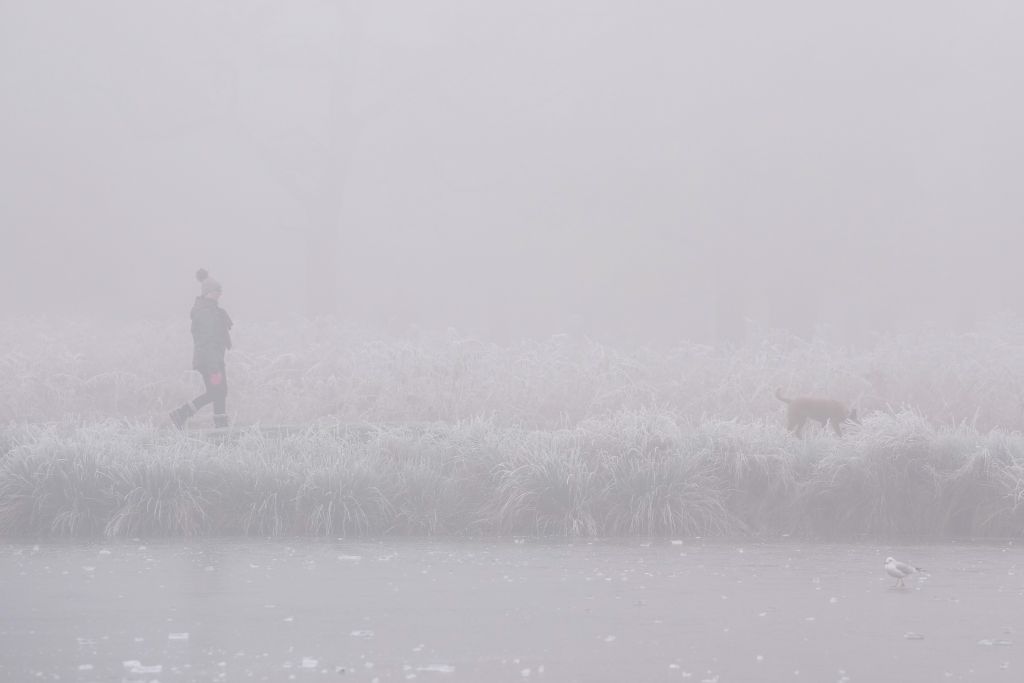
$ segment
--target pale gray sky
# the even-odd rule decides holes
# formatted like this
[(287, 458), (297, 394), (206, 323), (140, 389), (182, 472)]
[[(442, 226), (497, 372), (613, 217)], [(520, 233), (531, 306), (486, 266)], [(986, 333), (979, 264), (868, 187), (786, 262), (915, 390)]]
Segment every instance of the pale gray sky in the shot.
[(354, 322), (447, 326), (513, 335), (558, 332), (575, 315), (595, 335), (711, 339), (719, 292), (761, 324), (803, 327), (817, 318), (852, 332), (904, 322), (954, 324), (970, 310), (1024, 309), (1017, 270), (1024, 241), (1024, 96), (1020, 83), (1024, 5), (1016, 2), (731, 2), (719, 0), (660, 2), (150, 2), (98, 0), (89, 3), (0, 1), (0, 218), (1, 311), (164, 317), (187, 314), (200, 264), (225, 283), (224, 305), (240, 320), (307, 311), (307, 233), (336, 225), (337, 311)]

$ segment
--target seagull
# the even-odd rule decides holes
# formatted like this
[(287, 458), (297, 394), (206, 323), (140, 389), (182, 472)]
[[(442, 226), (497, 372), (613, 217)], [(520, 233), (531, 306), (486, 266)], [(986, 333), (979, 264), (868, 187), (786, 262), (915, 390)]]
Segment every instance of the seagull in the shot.
[(914, 573), (925, 571), (920, 568), (897, 560), (890, 556), (885, 559), (885, 570), (888, 575), (897, 579), (897, 581), (894, 587), (905, 587), (904, 578)]

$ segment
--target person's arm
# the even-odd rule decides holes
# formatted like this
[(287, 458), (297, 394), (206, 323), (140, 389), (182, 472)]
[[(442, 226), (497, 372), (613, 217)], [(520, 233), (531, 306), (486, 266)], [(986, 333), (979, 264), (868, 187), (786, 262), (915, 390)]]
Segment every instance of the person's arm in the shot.
[(232, 349), (232, 342), (230, 334), (230, 331), (233, 326), (233, 322), (225, 310), (223, 314), (225, 324), (224, 331), (224, 335), (225, 349)]

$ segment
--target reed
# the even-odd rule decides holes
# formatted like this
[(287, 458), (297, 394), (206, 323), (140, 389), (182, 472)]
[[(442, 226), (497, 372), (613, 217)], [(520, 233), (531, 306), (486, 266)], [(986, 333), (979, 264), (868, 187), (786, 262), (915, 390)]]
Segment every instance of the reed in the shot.
[(117, 421), (5, 427), (0, 463), (0, 535), (86, 536), (299, 535), (329, 536), (438, 535), (649, 536), (863, 538), (1018, 537), (1024, 530), (1024, 435), (1000, 430), (981, 431), (970, 425), (936, 426), (912, 411), (871, 416), (841, 440), (821, 431), (797, 441), (775, 423), (684, 419), (668, 411), (643, 409), (587, 420), (572, 428), (542, 430), (503, 426), (490, 419), (359, 429), (323, 424), (284, 434), (267, 435), (254, 427), (219, 442)]

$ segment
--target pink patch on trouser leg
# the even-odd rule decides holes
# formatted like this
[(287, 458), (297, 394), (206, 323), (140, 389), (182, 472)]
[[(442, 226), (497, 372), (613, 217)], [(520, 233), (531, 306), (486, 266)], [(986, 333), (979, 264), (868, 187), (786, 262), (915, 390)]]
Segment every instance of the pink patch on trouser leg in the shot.
[(223, 374), (219, 372), (211, 373), (209, 380), (212, 385), (220, 385), (223, 379)]

